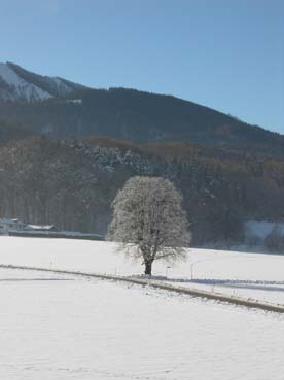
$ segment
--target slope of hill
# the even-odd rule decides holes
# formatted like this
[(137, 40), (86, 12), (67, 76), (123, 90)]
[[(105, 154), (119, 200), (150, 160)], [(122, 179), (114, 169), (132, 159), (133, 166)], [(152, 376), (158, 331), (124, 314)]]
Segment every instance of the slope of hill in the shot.
[(16, 122), (21, 122), (38, 133), (55, 138), (77, 137), (78, 138), (95, 135), (140, 142), (154, 142), (169, 141), (197, 143), (210, 145), (227, 146), (245, 150), (263, 150), (270, 153), (284, 153), (284, 137), (249, 124), (231, 116), (197, 104), (170, 96), (123, 88), (111, 88), (107, 90), (97, 89), (91, 89), (60, 78), (53, 78), (37, 75), (11, 63), (0, 64), (0, 119)]
[(77, 90), (85, 88), (85, 87), (58, 77), (48, 77), (32, 73), (10, 62), (5, 63), (0, 63), (0, 101), (12, 103), (18, 102), (31, 103), (39, 102), (56, 97), (64, 98)]
[(243, 242), (243, 224), (246, 219), (269, 219), (276, 221), (284, 219), (284, 137), (245, 123), (233, 117), (205, 107), (170, 96), (120, 88), (106, 90), (90, 89), (63, 79), (46, 77), (29, 72), (11, 63), (0, 64), (0, 216), (22, 217), (26, 222), (56, 224), (59, 228), (89, 232), (105, 233), (111, 217), (110, 204), (117, 191), (131, 175), (157, 175), (170, 178), (183, 194), (185, 207), (192, 227), (195, 244)]
[(21, 124), (19, 123), (4, 122), (0, 120), (0, 144), (5, 144), (9, 142), (15, 141), (22, 140), (29, 137), (35, 136), (35, 132), (30, 130)]

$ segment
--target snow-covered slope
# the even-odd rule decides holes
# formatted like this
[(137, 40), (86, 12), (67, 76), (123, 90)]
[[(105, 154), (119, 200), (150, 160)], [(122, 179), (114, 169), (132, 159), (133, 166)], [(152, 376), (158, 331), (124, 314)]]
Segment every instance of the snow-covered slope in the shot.
[(51, 96), (48, 92), (33, 84), (28, 82), (17, 74), (6, 64), (0, 63), (0, 100), (5, 101), (25, 101), (29, 102), (42, 101), (47, 99), (51, 97)]
[(30, 72), (20, 67), (9, 62), (4, 63), (0, 63), (0, 101), (5, 102), (15, 102), (17, 101), (30, 103), (44, 101), (51, 98), (58, 97), (65, 97), (71, 94), (75, 91), (84, 87), (74, 83), (58, 77), (50, 77), (38, 75)]

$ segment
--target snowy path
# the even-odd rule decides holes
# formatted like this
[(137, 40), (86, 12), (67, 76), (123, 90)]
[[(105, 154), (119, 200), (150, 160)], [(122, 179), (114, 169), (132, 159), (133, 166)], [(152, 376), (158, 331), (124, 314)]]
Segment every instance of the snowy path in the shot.
[(231, 306), (217, 304), (151, 290), (135, 286), (47, 273), (9, 270), (1, 269), (0, 274), (0, 295), (2, 302), (0, 313), (0, 378), (7, 380), (75, 380), (105, 380), (109, 379), (124, 380), (130, 379), (149, 380), (201, 380), (205, 379), (248, 380), (282, 380), (284, 371), (283, 352), (284, 318), (273, 313), (257, 312)]
[(40, 268), (38, 267), (5, 265), (1, 264), (0, 269), (17, 270), (40, 272), (47, 273), (69, 275), (91, 279), (108, 280), (126, 283), (132, 285), (138, 285), (153, 289), (165, 291), (169, 293), (201, 298), (205, 300), (212, 300), (216, 302), (228, 303), (239, 306), (266, 311), (281, 313), (284, 313), (284, 305), (262, 301), (249, 299), (232, 295), (228, 295), (219, 292), (204, 290), (197, 288), (177, 286), (173, 281), (167, 281), (150, 278), (142, 276), (123, 276), (89, 272), (74, 271), (68, 270)]

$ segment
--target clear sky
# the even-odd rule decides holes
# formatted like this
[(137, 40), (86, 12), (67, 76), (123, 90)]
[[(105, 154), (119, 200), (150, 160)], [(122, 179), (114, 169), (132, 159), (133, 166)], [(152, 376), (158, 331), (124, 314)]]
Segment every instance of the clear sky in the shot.
[(59, 76), (91, 86), (98, 87), (123, 86), (170, 94), (232, 114), (264, 128), (284, 133), (284, 0), (0, 0), (0, 61), (12, 61), (32, 71), (47, 75)]

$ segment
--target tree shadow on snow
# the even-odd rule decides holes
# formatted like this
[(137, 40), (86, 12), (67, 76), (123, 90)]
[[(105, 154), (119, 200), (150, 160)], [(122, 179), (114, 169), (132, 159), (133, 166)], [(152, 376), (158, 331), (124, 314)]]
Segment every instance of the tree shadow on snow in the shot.
[[(174, 282), (185, 283), (197, 283), (207, 285), (214, 285), (222, 287), (237, 288), (268, 291), (277, 292), (284, 292), (284, 281), (273, 281), (249, 280), (215, 279), (190, 279), (184, 278), (180, 279), (168, 278), (168, 281)], [(282, 287), (278, 286), (272, 286), (275, 285), (282, 285)]]

